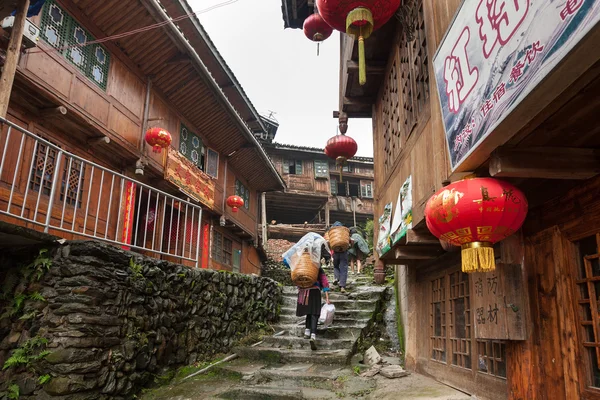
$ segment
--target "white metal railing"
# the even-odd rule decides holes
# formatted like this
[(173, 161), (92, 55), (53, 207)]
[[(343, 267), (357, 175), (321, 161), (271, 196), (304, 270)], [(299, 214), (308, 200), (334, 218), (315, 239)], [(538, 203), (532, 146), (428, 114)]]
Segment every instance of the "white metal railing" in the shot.
[(129, 248), (175, 257), (194, 262), (197, 267), (200, 258), (202, 215), (201, 207), (130, 178), (75, 155), (44, 139), (0, 117), (0, 141), (3, 145), (0, 162), (0, 214), (23, 221), (26, 226), (57, 235), (61, 232), (71, 234), (75, 237), (92, 238)]

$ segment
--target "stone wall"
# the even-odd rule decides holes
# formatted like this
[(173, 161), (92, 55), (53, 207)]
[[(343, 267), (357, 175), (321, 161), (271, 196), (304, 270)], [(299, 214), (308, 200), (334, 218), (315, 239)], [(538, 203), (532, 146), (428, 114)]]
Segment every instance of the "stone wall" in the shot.
[(3, 252), (0, 261), (0, 278), (4, 288), (1, 304), (4, 314), (0, 321), (0, 367), (16, 360), (15, 354), (25, 355), (17, 364), (0, 372), (0, 391), (19, 385), (21, 398), (62, 398), (67, 399), (128, 398), (167, 369), (193, 363), (219, 353), (227, 352), (235, 340), (255, 327), (276, 320), (281, 296), (281, 287), (271, 279), (209, 270), (193, 269), (123, 251), (97, 241), (71, 242), (52, 249), (32, 263), (39, 249), (27, 249), (23, 252)]

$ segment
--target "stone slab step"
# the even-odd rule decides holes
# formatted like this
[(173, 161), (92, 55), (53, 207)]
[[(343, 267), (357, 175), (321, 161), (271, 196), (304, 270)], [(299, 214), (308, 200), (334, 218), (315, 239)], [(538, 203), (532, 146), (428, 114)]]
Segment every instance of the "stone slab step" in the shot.
[(320, 399), (324, 400), (331, 399), (338, 399), (337, 395), (333, 392), (326, 390), (316, 388), (300, 387), (295, 387), (285, 388), (277, 386), (261, 385), (255, 385), (253, 386), (236, 387), (219, 396), (224, 399), (263, 400), (285, 400), (308, 399)]
[[(279, 336), (277, 337), (271, 337), (265, 338), (262, 346), (267, 347), (285, 349), (297, 349), (310, 350), (310, 344), (309, 340), (302, 337), (292, 336)], [(318, 340), (318, 347), (324, 350), (330, 350), (351, 349), (355, 341), (351, 339), (330, 339), (322, 338)]]
[[(366, 325), (369, 321), (369, 317), (357, 318), (341, 315), (336, 314), (334, 318), (334, 323), (347, 324), (353, 324), (351, 323), (360, 324), (364, 324)], [(305, 322), (305, 316), (298, 317), (294, 314), (290, 315), (280, 315), (279, 320), (279, 324), (283, 325), (290, 324), (296, 325), (300, 325), (304, 326)]]
[[(362, 330), (366, 325), (357, 324), (343, 325), (338, 325), (334, 324), (327, 328), (320, 326), (317, 327), (317, 338), (330, 339), (350, 339), (357, 340), (359, 337)], [(276, 325), (276, 331), (284, 330), (288, 333), (281, 336), (302, 337), (306, 326), (298, 325), (281, 325)]]
[[(352, 353), (351, 349), (329, 350), (283, 350), (260, 346), (254, 347), (237, 347), (232, 350), (240, 356), (253, 360), (259, 360), (264, 361), (270, 364), (305, 363), (311, 363), (327, 365), (336, 365), (340, 366), (349, 364)], [(317, 340), (317, 348), (319, 345), (319, 340)]]
[[(350, 300), (346, 299), (344, 300), (332, 300), (332, 302), (336, 308), (336, 310), (341, 310), (356, 309), (373, 311), (377, 303), (377, 300)], [(282, 303), (282, 307), (291, 307), (295, 308), (297, 304), (297, 299), (292, 299), (284, 297)]]
[[(338, 309), (336, 305), (336, 308), (334, 320), (339, 317), (361, 319), (368, 319), (371, 317), (373, 310), (348, 309)], [(295, 315), (296, 311), (296, 307), (282, 307), (281, 310), (280, 315)]]
[[(329, 296), (330, 300), (334, 301), (339, 300), (346, 300), (350, 299), (349, 294), (350, 293), (345, 293), (329, 291)], [(291, 293), (283, 294), (282, 299), (292, 299), (295, 303), (297, 300), (298, 294), (297, 290), (293, 293)], [(361, 298), (365, 300), (372, 298), (375, 298), (375, 296), (368, 296), (370, 297)], [(325, 299), (325, 295), (326, 294), (322, 293), (322, 298), (324, 302)]]

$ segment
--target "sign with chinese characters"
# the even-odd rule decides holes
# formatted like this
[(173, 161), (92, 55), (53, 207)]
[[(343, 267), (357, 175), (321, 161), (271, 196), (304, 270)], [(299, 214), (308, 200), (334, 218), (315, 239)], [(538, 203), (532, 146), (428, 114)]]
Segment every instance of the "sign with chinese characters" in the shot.
[(525, 288), (523, 284), (521, 265), (517, 264), (504, 264), (498, 263), (495, 271), (484, 273), (469, 273), (471, 288), (471, 305), (475, 323), (475, 338), (480, 339), (515, 340), (526, 340), (525, 306), (524, 295)]
[[(122, 238), (122, 242), (130, 244), (131, 242), (133, 227), (135, 206), (136, 188), (136, 184), (130, 181), (126, 185), (126, 190), (123, 209), (124, 216), (123, 217)], [(130, 250), (130, 246), (122, 246), (122, 249), (126, 250)]]
[(600, 20), (600, 0), (464, 0), (434, 58), (434, 67), (452, 169), (454, 171), (465, 159), (518, 105)]
[(379, 223), (379, 230), (378, 239), (376, 245), (376, 249), (380, 257), (387, 253), (391, 249), (390, 240), (390, 229), (392, 213), (392, 204), (391, 202), (385, 205), (383, 214), (380, 217), (378, 221)]
[(164, 169), (165, 179), (179, 187), (187, 195), (197, 201), (202, 203), (211, 208), (214, 206), (214, 181), (183, 155), (173, 148), (169, 147), (166, 159), (166, 163)]
[(390, 239), (392, 245), (393, 245), (406, 235), (407, 231), (412, 228), (412, 177), (409, 176), (400, 189), (395, 211), (394, 213)]

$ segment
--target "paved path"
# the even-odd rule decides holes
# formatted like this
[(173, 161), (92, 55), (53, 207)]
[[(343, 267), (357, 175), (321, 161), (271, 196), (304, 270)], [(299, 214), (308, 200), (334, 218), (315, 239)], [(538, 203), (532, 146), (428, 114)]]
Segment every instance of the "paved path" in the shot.
[(297, 289), (293, 287), (284, 287), (284, 296), (279, 325), (275, 326), (276, 332), (284, 332), (278, 336), (267, 337), (259, 346), (234, 348), (234, 352), (241, 358), (216, 367), (207, 374), (147, 392), (142, 396), (141, 400), (185, 400), (218, 399), (264, 400), (337, 399), (341, 398), (358, 399), (384, 399), (425, 400), (430, 399), (467, 400), (471, 397), (423, 376), (414, 374), (396, 379), (389, 379), (379, 375), (373, 378), (358, 377), (350, 366), (350, 360), (357, 342), (383, 306), (386, 287), (370, 285), (372, 278), (363, 276), (349, 278), (353, 289), (348, 293), (331, 293), (330, 298), (336, 309), (334, 324), (327, 329), (319, 328), (317, 335), (318, 351), (311, 351), (308, 340), (301, 338), (304, 328), (304, 318), (295, 317)]

